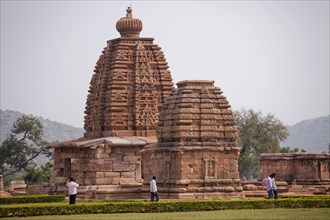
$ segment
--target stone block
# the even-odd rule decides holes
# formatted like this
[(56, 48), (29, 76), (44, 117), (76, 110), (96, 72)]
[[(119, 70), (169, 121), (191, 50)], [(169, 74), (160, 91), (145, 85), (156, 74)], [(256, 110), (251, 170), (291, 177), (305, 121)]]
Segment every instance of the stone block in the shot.
[(116, 178), (96, 178), (95, 180), (95, 184), (98, 185), (104, 185), (119, 184), (116, 182)]
[(95, 178), (96, 176), (96, 172), (84, 172), (85, 177), (88, 178)]
[(225, 186), (225, 192), (234, 192), (235, 190), (235, 188), (231, 186), (227, 186), (226, 188)]
[(14, 180), (16, 181), (11, 181), (10, 184), (9, 188), (10, 186), (10, 188), (15, 190), (18, 189), (25, 189), (27, 186), (24, 180)]
[(104, 172), (95, 172), (96, 176), (96, 178), (104, 178), (105, 176)]
[(113, 159), (104, 159), (104, 164), (112, 164), (113, 163)]
[(124, 161), (133, 162), (137, 162), (141, 160), (141, 157), (139, 156), (124, 156), (123, 159), (124, 157)]
[(256, 186), (252, 184), (247, 184), (243, 186), (243, 189), (247, 191), (256, 191), (257, 190), (257, 186)]
[(105, 180), (105, 178), (96, 178), (95, 180), (95, 184), (98, 185), (106, 185)]
[(119, 178), (120, 177), (120, 173), (118, 172), (104, 172), (104, 177), (107, 178)]
[(121, 178), (135, 178), (135, 171), (131, 172), (121, 172)]
[(96, 159), (96, 154), (94, 153), (89, 153), (88, 156), (89, 159)]
[(112, 177), (111, 180), (111, 184), (115, 185), (119, 185), (120, 183), (120, 177)]
[(129, 170), (130, 163), (126, 161), (114, 161), (113, 164), (113, 171), (120, 171), (124, 172), (125, 171), (129, 171), (130, 169)]
[(95, 179), (93, 178), (94, 179), (89, 178), (85, 179), (84, 179), (83, 183), (84, 181), (84, 185), (94, 185), (95, 183)]
[(128, 186), (132, 184), (134, 185), (136, 182), (135, 183), (135, 178), (125, 178), (121, 177), (120, 180), (120, 185)]
[(104, 159), (109, 158), (109, 155), (107, 153), (103, 152), (101, 153), (99, 153), (94, 156), (98, 159)]
[(235, 186), (234, 189), (235, 187), (235, 191), (240, 192), (244, 191), (243, 190), (243, 187), (241, 186)]
[(104, 163), (104, 159), (97, 159), (97, 164), (99, 164), (103, 165)]
[(122, 154), (110, 154), (109, 158), (104, 160), (111, 161), (119, 161), (123, 160), (123, 156), (125, 155)]
[(102, 165), (103, 167), (102, 171), (112, 171), (113, 169), (113, 164), (112, 163), (110, 164), (106, 164)]
[(285, 181), (276, 181), (276, 185), (279, 186), (288, 186), (288, 183)]

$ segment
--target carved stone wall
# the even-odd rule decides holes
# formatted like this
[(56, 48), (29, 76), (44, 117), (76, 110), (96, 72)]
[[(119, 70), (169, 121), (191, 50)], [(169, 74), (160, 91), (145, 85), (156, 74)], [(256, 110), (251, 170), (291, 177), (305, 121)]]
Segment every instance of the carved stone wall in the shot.
[(172, 91), (168, 98), (166, 99), (161, 112), (157, 129), (158, 144), (146, 146), (141, 152), (142, 160), (142, 170), (144, 182), (148, 182), (155, 175), (160, 186), (159, 192), (167, 192), (166, 197), (171, 198), (200, 199), (239, 198), (244, 196), (240, 182), (238, 170), (238, 164), (239, 148), (237, 144), (237, 132), (232, 112), (229, 105), (220, 88), (215, 86), (213, 81), (199, 80), (190, 80), (177, 83), (178, 88)]
[(139, 33), (142, 29), (142, 22), (137, 19), (133, 19), (130, 8), (126, 17), (121, 19), (117, 23), (117, 29), (122, 34), (120, 38), (109, 40), (100, 57), (96, 65), (91, 82), (85, 110), (85, 137), (91, 138), (107, 136), (155, 136), (155, 130), (159, 117), (159, 113), (165, 98), (173, 88), (172, 80), (165, 57), (159, 46), (153, 43), (153, 38), (140, 38)]
[(272, 154), (262, 154), (260, 157), (260, 178), (263, 178), (267, 176), (272, 173), (276, 173), (276, 179), (283, 181), (291, 182), (295, 180), (297, 183), (308, 184), (308, 183), (313, 184), (325, 182), (330, 182), (330, 153), (320, 153), (316, 154), (308, 153), (274, 153)]

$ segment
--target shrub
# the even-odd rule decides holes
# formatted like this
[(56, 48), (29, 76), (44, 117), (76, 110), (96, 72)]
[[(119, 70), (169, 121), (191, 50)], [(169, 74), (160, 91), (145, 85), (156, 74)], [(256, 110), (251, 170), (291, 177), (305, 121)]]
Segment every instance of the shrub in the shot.
[(115, 202), (93, 203), (81, 203), (76, 205), (60, 204), (46, 204), (19, 206), (15, 206), (9, 205), (0, 207), (0, 217), (10, 217), (17, 216), (21, 217), (26, 216), (53, 215), (87, 214), (114, 213), (140, 213), (175, 212), (205, 211), (231, 209), (256, 209), (279, 208), (330, 208), (330, 197), (326, 197), (322, 198), (304, 198), (290, 199), (268, 200), (237, 200), (229, 201), (231, 200), (195, 201), (185, 201), (163, 202), (154, 203), (148, 202)]
[(41, 203), (56, 202), (60, 202), (64, 201), (65, 197), (64, 195), (50, 195), (52, 196), (46, 195), (34, 195), (32, 196), (17, 196), (0, 198), (0, 204), (10, 204), (29, 203)]

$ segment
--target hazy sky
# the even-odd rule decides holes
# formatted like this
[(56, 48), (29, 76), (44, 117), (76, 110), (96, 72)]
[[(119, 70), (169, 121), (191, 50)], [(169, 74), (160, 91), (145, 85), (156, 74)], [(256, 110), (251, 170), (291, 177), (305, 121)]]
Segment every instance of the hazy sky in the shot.
[(32, 114), (78, 127), (83, 127), (84, 109), (89, 86), (95, 65), (107, 41), (120, 36), (115, 27), (116, 22), (126, 15), (126, 8), (132, 3), (133, 17), (138, 18), (144, 23), (140, 37), (153, 37), (155, 43), (161, 47), (168, 62), (174, 83), (188, 79), (214, 80), (216, 85), (221, 88), (234, 110), (242, 108), (251, 108), (264, 114), (272, 113), (286, 125), (292, 125), (302, 120), (329, 115), (329, 1), (156, 1), (15, 1), (1, 1), (1, 109), (17, 110), (27, 114)]

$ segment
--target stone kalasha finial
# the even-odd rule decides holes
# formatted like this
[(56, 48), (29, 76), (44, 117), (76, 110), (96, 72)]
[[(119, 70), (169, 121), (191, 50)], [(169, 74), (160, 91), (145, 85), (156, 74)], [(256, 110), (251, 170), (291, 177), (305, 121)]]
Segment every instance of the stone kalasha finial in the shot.
[(131, 7), (129, 7), (126, 9), (127, 15), (126, 13), (126, 17), (132, 18), (132, 11)]
[(142, 25), (143, 27), (141, 20), (133, 18), (132, 11), (131, 7), (128, 7), (126, 11), (127, 12), (126, 17), (124, 17), (117, 21), (116, 26), (117, 31), (121, 34), (121, 37), (128, 37), (137, 38), (142, 30)]

